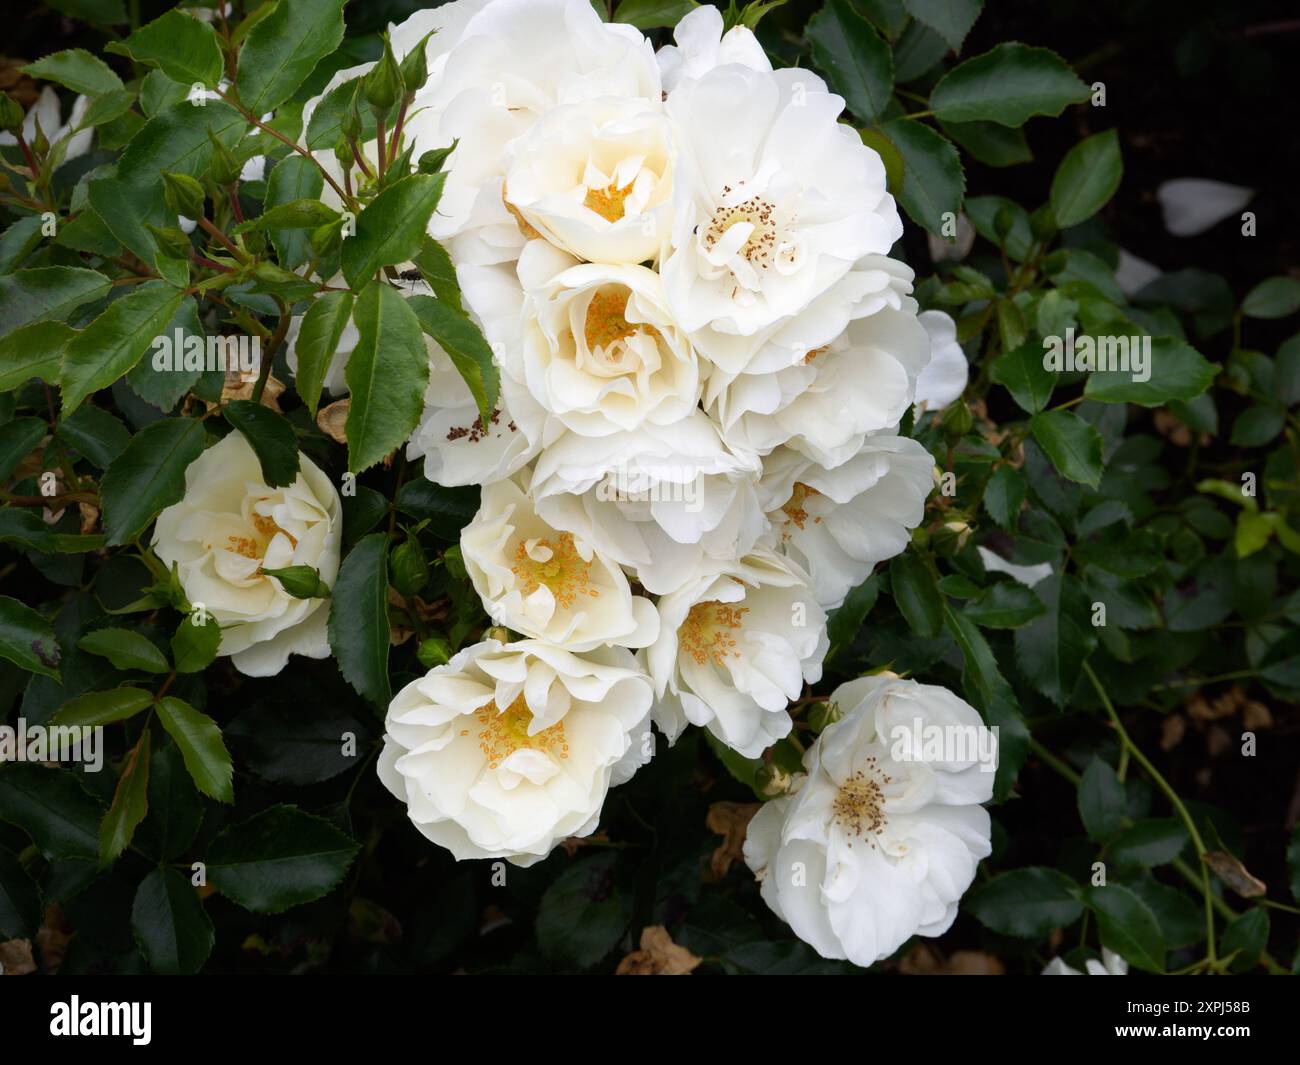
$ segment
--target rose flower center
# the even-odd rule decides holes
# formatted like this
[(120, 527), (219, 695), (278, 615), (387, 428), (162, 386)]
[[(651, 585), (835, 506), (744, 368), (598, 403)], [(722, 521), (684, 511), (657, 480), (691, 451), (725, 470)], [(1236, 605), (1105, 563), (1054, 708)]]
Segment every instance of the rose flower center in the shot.
[(716, 665), (723, 665), (727, 656), (738, 657), (740, 653), (735, 650), (737, 643), (734, 632), (740, 628), (749, 608), (737, 607), (714, 600), (697, 603), (693, 606), (679, 629), (680, 646), (699, 664), (703, 665), (711, 661)]
[(490, 768), (495, 769), (499, 763), (520, 749), (537, 750), (558, 759), (566, 758), (569, 750), (562, 720), (531, 736), (528, 731), (534, 717), (521, 694), (502, 712), (493, 700), (474, 712), (480, 728), (478, 735), (479, 747), (487, 758)]
[(540, 539), (521, 541), (516, 547), (512, 571), (520, 581), (524, 595), (531, 595), (542, 586), (548, 588), (561, 608), (569, 610), (580, 597), (599, 598), (599, 590), (590, 586), (591, 562), (583, 559), (576, 547), (572, 534), (564, 532), (554, 540)]

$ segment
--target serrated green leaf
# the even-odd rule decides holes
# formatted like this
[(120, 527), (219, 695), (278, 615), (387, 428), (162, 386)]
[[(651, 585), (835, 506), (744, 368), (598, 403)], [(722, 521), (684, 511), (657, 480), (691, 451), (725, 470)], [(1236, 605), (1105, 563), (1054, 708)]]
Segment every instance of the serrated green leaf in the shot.
[(202, 453), (205, 439), (202, 423), (196, 419), (172, 418), (155, 422), (141, 430), (122, 453), (106, 470), (101, 482), (101, 498), (104, 530), (110, 544), (119, 545), (128, 542), (140, 533), (162, 509), (180, 500), (184, 494), (186, 468)]
[(142, 955), (153, 971), (162, 974), (192, 974), (198, 972), (210, 954), (215, 942), (213, 926), (196, 891), (187, 878), (175, 869), (159, 867), (148, 874), (138, 887), (132, 910), (132, 930)]
[(1076, 76), (1067, 63), (1052, 51), (1015, 42), (1003, 42), (988, 52), (961, 63), (942, 78), (931, 93), (930, 107), (942, 122), (989, 121), (1016, 128), (1035, 115), (1057, 116), (1067, 105), (1086, 101), (1090, 95), (1088, 87)]
[(294, 344), (298, 367), (295, 376), (295, 388), (314, 418), (317, 412), (322, 387), (342, 335), (351, 317), (354, 299), (351, 292), (328, 292), (315, 299), (304, 316)]
[(229, 753), (225, 746), (220, 729), (212, 719), (177, 697), (165, 696), (155, 705), (158, 718), (181, 752), (187, 768), (198, 790), (222, 803), (233, 803), (232, 775), (233, 769)]
[(1164, 972), (1165, 944), (1158, 921), (1144, 902), (1130, 889), (1119, 883), (1110, 883), (1103, 887), (1092, 887), (1087, 896), (1089, 905), (1097, 917), (1102, 943), (1126, 959), (1130, 964), (1152, 972)]
[(320, 898), (339, 884), (359, 849), (358, 844), (327, 821), (289, 805), (277, 805), (223, 831), (207, 848), (208, 882), (237, 904), (256, 913), (276, 913)]
[(1055, 929), (1069, 926), (1082, 914), (1083, 908), (1078, 889), (1070, 879), (1055, 869), (1039, 867), (1027, 867), (1000, 874), (971, 891), (963, 901), (963, 907), (986, 927), (1003, 935), (1034, 939), (1044, 937)]
[(1100, 435), (1095, 428), (1071, 411), (1049, 411), (1036, 414), (1030, 420), (1031, 433), (1059, 473), (1068, 479), (1094, 488), (1099, 484), (1102, 471), (1102, 443)]
[(68, 416), (92, 393), (108, 386), (131, 370), (166, 327), (181, 304), (184, 294), (163, 282), (145, 284), (110, 304), (105, 311), (69, 340), (63, 350), (60, 380), (63, 416)]
[(397, 181), (383, 190), (356, 218), (356, 232), (344, 241), (342, 252), (342, 273), (354, 289), (363, 289), (382, 267), (412, 260), (421, 250), (429, 220), (441, 197), (446, 175), (412, 174)]
[(222, 414), (230, 424), (245, 437), (257, 456), (266, 484), (271, 487), (282, 487), (293, 483), (299, 472), (299, 452), (294, 428), (282, 415), (260, 403), (247, 400), (231, 400), (222, 407)]
[(240, 102), (253, 113), (260, 114), (274, 110), (291, 97), (321, 60), (335, 51), (344, 34), (343, 0), (281, 0), (274, 8), (251, 27), (240, 51), (236, 84)]
[(424, 393), (428, 383), (429, 361), (419, 320), (410, 304), (394, 288), (381, 281), (371, 282), (356, 299), (352, 315), (359, 337), (344, 373), (351, 397), (346, 426), (349, 470), (355, 473), (368, 469), (409, 438), (422, 417)]
[(492, 351), (476, 325), (465, 315), (446, 303), (426, 296), (413, 296), (409, 301), (423, 331), (436, 340), (451, 359), (474, 398), (484, 424), (488, 424), (495, 410), (499, 393), (499, 375)]
[(146, 726), (134, 748), (128, 754), (109, 809), (99, 827), (100, 863), (106, 865), (112, 863), (127, 847), (148, 810), (147, 798), (151, 750), (150, 730)]
[(58, 639), (50, 623), (41, 615), (18, 600), (0, 595), (0, 656), (22, 669), (58, 680), (61, 655)]
[(1051, 185), (1050, 203), (1058, 228), (1065, 229), (1077, 225), (1096, 214), (1114, 195), (1122, 179), (1123, 167), (1117, 131), (1112, 129), (1087, 138), (1076, 145), (1067, 153), (1056, 172)]
[(79, 640), (78, 646), (81, 650), (107, 658), (117, 669), (125, 671), (143, 671), (157, 674), (170, 672), (170, 667), (166, 658), (152, 642), (140, 633), (128, 629), (116, 628), (95, 629)]
[(340, 671), (356, 691), (377, 707), (387, 707), (391, 697), (388, 669), (389, 629), (387, 610), (387, 536), (383, 533), (373, 533), (361, 539), (344, 559), (334, 586), (328, 628), (329, 641)]
[(850, 111), (864, 122), (875, 122), (884, 112), (890, 101), (893, 87), (893, 53), (868, 21), (859, 14), (847, 0), (830, 0), (807, 24), (806, 34), (811, 44), (814, 61), (833, 87), (845, 100)]

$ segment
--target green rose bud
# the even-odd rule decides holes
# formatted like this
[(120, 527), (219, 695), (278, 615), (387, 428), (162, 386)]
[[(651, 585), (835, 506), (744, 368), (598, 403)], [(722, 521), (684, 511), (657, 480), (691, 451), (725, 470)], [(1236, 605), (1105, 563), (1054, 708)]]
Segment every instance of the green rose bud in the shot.
[(429, 564), (416, 536), (409, 537), (391, 551), (389, 562), (390, 576), (393, 587), (401, 594), (405, 596), (413, 595), (419, 592), (427, 582), (429, 577)]
[(434, 174), (440, 172), (447, 159), (459, 143), (457, 139), (449, 146), (424, 152), (418, 160), (418, 168), (421, 173), (428, 174)]
[(428, 41), (435, 31), (431, 31), (402, 59), (400, 66), (400, 71), (405, 90), (408, 95), (414, 94), (427, 81), (427, 70), (426, 47)]
[(362, 82), (358, 80), (354, 89), (349, 107), (344, 110), (340, 120), (340, 131), (347, 142), (354, 142), (362, 135), (363, 125), (359, 109), (362, 87)]
[(22, 126), (25, 116), (24, 111), (20, 104), (6, 93), (0, 93), (0, 129), (9, 132), (14, 132)]
[(277, 579), (288, 594), (296, 598), (303, 599), (328, 598), (331, 590), (321, 579), (316, 569), (306, 565), (295, 565), (278, 569), (262, 569), (262, 573)]
[(944, 433), (948, 436), (954, 438), (960, 438), (971, 430), (973, 423), (973, 417), (967, 404), (959, 398), (947, 407), (943, 413), (941, 423)]
[(385, 35), (383, 56), (362, 79), (362, 88), (364, 95), (376, 117), (384, 117), (400, 99), (404, 90), (401, 71), (392, 52), (390, 43)]

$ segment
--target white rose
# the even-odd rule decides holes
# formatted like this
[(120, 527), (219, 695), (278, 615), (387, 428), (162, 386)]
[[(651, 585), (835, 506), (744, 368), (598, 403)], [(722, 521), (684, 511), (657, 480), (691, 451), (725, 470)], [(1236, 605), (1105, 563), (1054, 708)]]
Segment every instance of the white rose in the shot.
[(379, 779), (408, 807), (408, 817), (427, 838), (451, 851), (455, 859), (506, 858), (521, 867), (545, 857), (563, 838), (588, 835), (595, 829), (608, 788), (626, 781), (649, 758), (651, 686), (628, 650), (609, 647), (582, 657), (532, 640), (505, 645), (490, 639), (466, 649), (397, 693), (388, 709), (384, 747), (378, 762)]
[(769, 551), (758, 551), (736, 563), (716, 567), (688, 581), (681, 589), (658, 599), (661, 623), (659, 638), (643, 654), (656, 688), (655, 722), (674, 741), (688, 723), (707, 727), (719, 740), (745, 757), (755, 758), (792, 728), (786, 705), (800, 695), (804, 684), (819, 681), (827, 648), (826, 619), (801, 574)]
[(513, 158), (505, 182), (505, 198), (540, 236), (582, 260), (634, 264), (657, 258), (671, 228), (672, 132), (659, 103), (640, 98), (605, 97), (557, 107), (543, 115), (534, 128), (513, 146)]
[(424, 458), (424, 474), (428, 480), (449, 487), (484, 484), (509, 476), (527, 464), (541, 445), (545, 414), (522, 387), (503, 374), (497, 404), (486, 424), (467, 384), (444, 351), (433, 345), (430, 358), (430, 380), (425, 395), (425, 408), (420, 422), (407, 444), (407, 459)]
[(688, 417), (695, 410), (700, 394), (698, 365), (688, 337), (678, 329), (666, 307), (659, 275), (638, 265), (580, 264), (542, 241), (532, 241), (520, 259), (519, 274), (527, 295), (523, 301), (520, 344), (502, 348), (506, 368), (525, 384), (536, 401), (567, 428), (583, 436), (603, 436), (640, 427), (645, 422), (666, 426)]
[(866, 434), (895, 426), (913, 402), (917, 381), (929, 358), (929, 341), (915, 313), (915, 301), (899, 288), (910, 287), (910, 269), (883, 257), (875, 257), (877, 277), (891, 281), (857, 302), (866, 316), (825, 315), (827, 327), (844, 324), (840, 331), (829, 334), (811, 327), (808, 314), (797, 317), (798, 329), (786, 328), (765, 344), (740, 375), (715, 368), (706, 384), (705, 401), (731, 447), (764, 454), (785, 443), (828, 465), (836, 465), (857, 450)]
[(512, 479), (484, 486), (479, 511), (462, 532), (460, 541), (465, 566), (493, 622), (572, 651), (586, 651), (606, 643), (632, 647), (644, 647), (658, 635), (658, 614), (648, 598), (632, 595), (628, 580), (620, 568), (570, 532), (557, 532), (538, 517), (532, 502)]
[(659, 74), (650, 43), (633, 26), (603, 23), (586, 0), (492, 0), (465, 22), (455, 40), (442, 42), (446, 59), (431, 66), (427, 85), (418, 92), (406, 124), (415, 155), (459, 141), (446, 166), (447, 178), (439, 209), (429, 224), (432, 236), (448, 240), (455, 261), (483, 264), (512, 261), (526, 242), (516, 209), (505, 201), (505, 181), (515, 142), (530, 131), (541, 116), (558, 106), (607, 97), (636, 97), (657, 105), (661, 98)]
[(972, 707), (944, 688), (886, 676), (870, 676), (845, 683), (830, 697), (845, 716), (825, 729), (805, 756), (806, 780), (793, 796), (767, 803), (748, 826), (744, 859), (760, 880), (763, 900), (823, 956), (867, 966), (894, 953), (911, 935), (938, 936), (955, 920), (958, 900), (972, 882), (979, 861), (990, 853), (990, 820), (981, 804), (991, 798), (996, 758), (995, 737)]
[(670, 303), (681, 326), (691, 332), (698, 350), (730, 373), (742, 372), (755, 344), (764, 330), (805, 310), (847, 274), (863, 256), (886, 253), (902, 233), (902, 224), (886, 187), (883, 163), (851, 127), (838, 123), (844, 100), (827, 92), (820, 78), (798, 69), (767, 72), (730, 64), (678, 85), (666, 105), (681, 145), (674, 177), (674, 221), (672, 249), (661, 267)]
[(943, 311), (931, 310), (920, 314), (919, 319), (930, 341), (931, 355), (916, 384), (915, 401), (924, 410), (940, 410), (960, 397), (966, 386), (969, 374), (969, 364), (956, 336), (956, 324), (950, 316)]
[(694, 9), (681, 19), (674, 30), (675, 45), (662, 46), (657, 56), (665, 91), (671, 92), (682, 80), (697, 78), (720, 65), (737, 64), (761, 71), (771, 71), (771, 65), (753, 32), (744, 26), (737, 26), (723, 34), (722, 13), (714, 6), (706, 4)]
[(185, 497), (158, 515), (152, 547), (165, 566), (176, 565), (185, 596), (196, 606), (199, 602), (222, 627), (220, 653), (231, 656), (235, 667), (249, 676), (268, 676), (281, 672), (291, 653), (318, 659), (330, 656), (326, 627), (329, 611), (328, 599), (297, 599), (285, 592), (279, 580), (265, 575), (262, 570), (301, 565), (315, 567), (326, 585), (332, 586), (339, 569), (342, 522), (339, 495), (329, 478), (305, 455), (299, 455), (300, 472), (292, 484), (274, 489), (265, 484), (257, 457), (241, 433), (234, 431), (206, 451), (187, 468)]
[(673, 591), (701, 570), (708, 560), (730, 561), (748, 552), (766, 528), (756, 492), (757, 461), (728, 451), (707, 416), (698, 411), (670, 426), (646, 425), (634, 432), (621, 432), (593, 441), (569, 431), (543, 449), (536, 460), (529, 489), (540, 515), (553, 527), (574, 533), (609, 558), (634, 570), (639, 581), (654, 595)]
[(840, 606), (848, 592), (869, 576), (874, 566), (903, 552), (910, 540), (910, 533), (923, 519), (926, 498), (933, 486), (934, 459), (919, 442), (909, 438), (881, 434), (868, 436), (860, 452), (837, 467), (827, 468), (789, 448), (779, 448), (765, 459), (759, 496), (777, 535), (781, 551), (809, 573), (817, 601), (827, 611)]

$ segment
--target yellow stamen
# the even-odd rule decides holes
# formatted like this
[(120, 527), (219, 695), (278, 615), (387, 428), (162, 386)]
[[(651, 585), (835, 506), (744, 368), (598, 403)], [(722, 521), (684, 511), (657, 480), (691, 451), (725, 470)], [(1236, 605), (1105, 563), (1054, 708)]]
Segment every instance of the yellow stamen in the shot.
[(693, 606), (679, 630), (679, 638), (682, 649), (701, 666), (711, 661), (716, 665), (723, 665), (727, 656), (739, 657), (740, 653), (734, 650), (738, 644), (732, 632), (741, 627), (744, 615), (749, 612), (748, 608), (738, 608), (715, 600), (699, 602)]
[(488, 759), (489, 767), (495, 770), (499, 763), (520, 749), (538, 750), (554, 758), (565, 759), (569, 751), (562, 720), (530, 737), (528, 730), (534, 717), (521, 693), (505, 711), (500, 711), (494, 700), (474, 712), (480, 727), (478, 736), (480, 749)]
[[(793, 487), (793, 491), (791, 497), (781, 508), (791, 523), (801, 530), (805, 528), (809, 515), (805, 503), (809, 496), (816, 496), (821, 494), (818, 490), (800, 482), (796, 482)], [(814, 524), (820, 523), (822, 518), (816, 515), (813, 519)]]
[(528, 541), (521, 541), (516, 548), (512, 571), (521, 582), (523, 594), (530, 595), (543, 585), (549, 589), (560, 607), (567, 610), (582, 596), (599, 598), (599, 590), (590, 586), (591, 562), (584, 559), (578, 551), (571, 533), (565, 532), (559, 534), (556, 540), (540, 539), (533, 542), (533, 553), (550, 553), (546, 560), (538, 560), (528, 551)]
[(612, 183), (603, 189), (589, 189), (584, 199), (585, 206), (609, 222), (615, 222), (624, 217), (626, 199), (633, 189), (632, 183), (620, 188)]
[(541, 238), (541, 233), (530, 224), (516, 206), (509, 201), (505, 185), (503, 181), (502, 200), (507, 211), (513, 216), (525, 238), (530, 240)]
[(868, 759), (866, 772), (858, 771), (840, 788), (832, 805), (833, 817), (850, 835), (868, 839), (871, 846), (875, 846), (872, 836), (879, 835), (886, 825), (886, 818), (882, 808), (885, 801), (884, 786), (892, 782), (892, 778), (882, 772), (879, 768), (875, 756)]
[(594, 353), (600, 348), (608, 353), (613, 345), (639, 332), (657, 336), (659, 332), (652, 326), (641, 323), (630, 323), (625, 316), (630, 293), (625, 289), (603, 289), (595, 292), (588, 305), (584, 326), (584, 337), (588, 350)]

